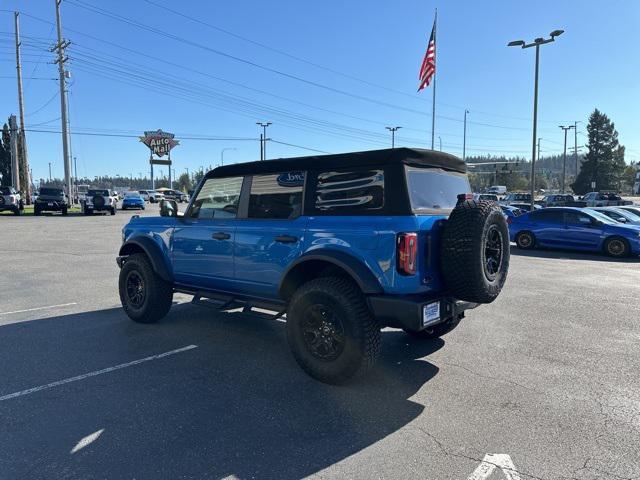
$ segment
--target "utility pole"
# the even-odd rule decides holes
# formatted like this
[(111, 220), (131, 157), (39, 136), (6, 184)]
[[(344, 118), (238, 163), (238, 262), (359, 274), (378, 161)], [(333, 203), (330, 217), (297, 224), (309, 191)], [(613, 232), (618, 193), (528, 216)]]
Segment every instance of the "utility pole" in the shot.
[[(19, 12), (14, 12), (15, 33), (16, 55), (17, 84), (18, 88), (18, 96), (20, 123), (19, 130), (19, 136), (20, 140), (19, 145), (21, 146), (22, 170), (27, 184), (23, 186), (24, 193), (23, 198), (26, 197), (26, 203), (31, 205), (31, 179), (27, 153), (25, 130), (25, 123), (24, 106), (21, 61), (21, 45), (19, 23)], [(20, 190), (18, 186), (15, 187)]]
[(392, 147), (390, 148), (394, 149), (395, 147), (395, 132), (403, 127), (399, 126), (393, 127), (386, 126), (388, 127), (384, 127), (391, 132), (392, 138)]
[(257, 122), (255, 123), (263, 128), (263, 133), (261, 136), (261, 160), (266, 160), (266, 143), (267, 141), (266, 128), (272, 124), (271, 122)]
[(438, 136), (439, 142), (439, 151), (442, 151), (442, 141), (440, 136)]
[(467, 115), (469, 111), (465, 109), (464, 116), (464, 124), (463, 143), (463, 161), (467, 160), (466, 159), (466, 142), (467, 122)]
[(53, 164), (50, 162), (48, 162), (49, 170), (49, 180), (51, 183), (52, 179), (51, 166)]
[(74, 156), (73, 158), (74, 174), (75, 183), (76, 189), (77, 190), (78, 179), (77, 174), (77, 166), (76, 157)]
[(65, 184), (69, 198), (72, 198), (71, 169), (70, 163), (68, 135), (68, 120), (66, 100), (66, 74), (64, 65), (68, 58), (65, 54), (65, 49), (69, 46), (70, 42), (66, 40), (63, 40), (60, 13), (60, 5), (63, 0), (54, 0), (56, 13), (57, 38), (57, 42), (52, 51), (57, 51), (57, 58), (55, 62), (58, 64), (61, 111), (62, 139), (63, 145), (63, 159), (65, 178)]
[(563, 161), (563, 165), (561, 185), (561, 193), (565, 193), (566, 166), (566, 160), (567, 138), (567, 131), (574, 128), (574, 124), (570, 126), (559, 126), (564, 132), (564, 146)]
[(508, 42), (508, 46), (519, 46), (524, 49), (532, 47), (535, 47), (535, 68), (534, 91), (533, 127), (532, 144), (531, 182), (531, 211), (534, 211), (535, 199), (535, 172), (536, 150), (537, 122), (538, 96), (539, 59), (539, 46), (549, 43), (554, 42), (556, 37), (560, 36), (565, 30), (555, 30), (550, 33), (550, 38), (546, 39), (542, 37), (537, 38), (532, 42), (528, 44), (521, 40)]

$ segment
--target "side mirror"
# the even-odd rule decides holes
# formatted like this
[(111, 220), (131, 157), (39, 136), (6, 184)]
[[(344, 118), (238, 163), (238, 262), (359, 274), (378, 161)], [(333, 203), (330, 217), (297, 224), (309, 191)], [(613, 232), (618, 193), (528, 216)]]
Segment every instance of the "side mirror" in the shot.
[(160, 215), (164, 217), (178, 217), (178, 209), (177, 204), (175, 200), (166, 200), (164, 199), (160, 201)]

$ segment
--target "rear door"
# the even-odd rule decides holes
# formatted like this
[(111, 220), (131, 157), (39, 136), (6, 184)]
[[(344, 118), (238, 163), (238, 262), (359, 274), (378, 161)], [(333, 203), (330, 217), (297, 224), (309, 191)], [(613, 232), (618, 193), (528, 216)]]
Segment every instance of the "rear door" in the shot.
[(534, 225), (532, 229), (536, 238), (539, 243), (551, 246), (559, 246), (562, 242), (562, 236), (564, 229), (564, 215), (563, 210), (549, 209), (539, 211), (529, 214), (529, 221)]
[(284, 271), (296, 258), (302, 254), (307, 218), (302, 216), (303, 192), (305, 172), (283, 172), (278, 174), (258, 175), (248, 178), (249, 197), (246, 218), (240, 219), (236, 222), (235, 239), (235, 278), (239, 291), (256, 296), (271, 299), (278, 297), (278, 287)]
[(177, 223), (174, 231), (172, 248), (174, 273), (176, 282), (195, 287), (220, 291), (235, 292), (234, 273), (234, 247), (236, 223), (243, 177), (232, 177), (228, 178), (211, 178), (206, 180), (185, 215)]

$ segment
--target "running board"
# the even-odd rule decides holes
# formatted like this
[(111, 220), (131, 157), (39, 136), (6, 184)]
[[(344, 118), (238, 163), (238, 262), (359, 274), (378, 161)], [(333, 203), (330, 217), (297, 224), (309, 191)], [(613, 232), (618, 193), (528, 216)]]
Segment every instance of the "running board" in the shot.
[(268, 317), (270, 319), (275, 320), (283, 316), (286, 312), (286, 307), (281, 304), (252, 300), (238, 298), (230, 296), (225, 296), (211, 295), (203, 292), (192, 293), (193, 297), (191, 301), (192, 304), (209, 308), (219, 311), (225, 311), (240, 308), (242, 308), (243, 313), (252, 313), (252, 308), (260, 308), (278, 312)]

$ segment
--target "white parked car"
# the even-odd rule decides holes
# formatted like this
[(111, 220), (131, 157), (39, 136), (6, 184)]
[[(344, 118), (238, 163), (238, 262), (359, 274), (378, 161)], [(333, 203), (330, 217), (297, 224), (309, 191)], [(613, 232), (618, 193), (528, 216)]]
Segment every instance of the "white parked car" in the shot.
[(150, 200), (150, 198), (149, 191), (145, 190), (139, 190), (138, 192), (141, 197), (146, 201), (144, 202), (149, 202)]

